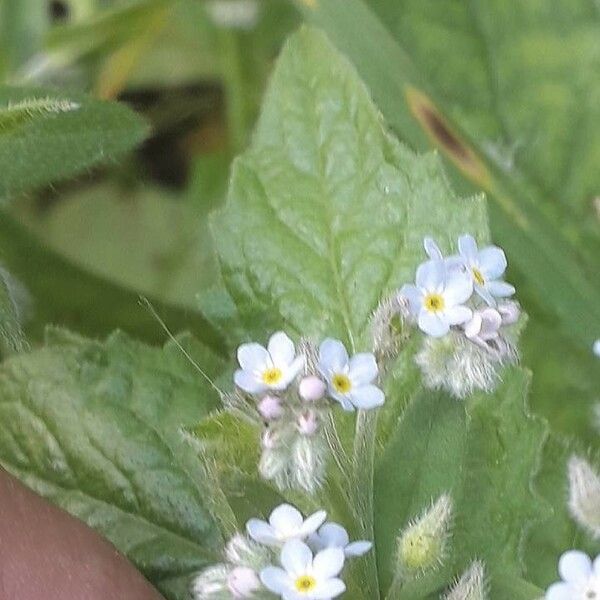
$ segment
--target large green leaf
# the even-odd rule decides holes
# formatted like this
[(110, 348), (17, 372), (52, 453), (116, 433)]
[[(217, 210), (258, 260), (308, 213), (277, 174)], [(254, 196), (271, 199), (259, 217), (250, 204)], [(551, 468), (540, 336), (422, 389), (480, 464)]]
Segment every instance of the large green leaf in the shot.
[(451, 191), (436, 155), (417, 156), (398, 143), (388, 133), (365, 88), (348, 62), (334, 50), (325, 37), (310, 30), (302, 30), (286, 47), (275, 71), (251, 148), (234, 163), (227, 205), (214, 219), (215, 242), (220, 256), (224, 283), (235, 304), (244, 330), (260, 339), (276, 327), (284, 326), (293, 333), (316, 336), (335, 335), (355, 346), (365, 347), (369, 318), (383, 294), (413, 279), (415, 266), (423, 259), (422, 236), (434, 235), (447, 250), (458, 235), (468, 230), (485, 237), (488, 231), (481, 198), (461, 200)]
[(600, 151), (598, 129), (590, 126), (598, 117), (598, 8), (586, 0), (562, 0), (556, 3), (526, 2), (509, 9), (501, 2), (480, 3), (427, 0), (372, 0), (383, 21), (379, 21), (361, 0), (328, 0), (321, 2), (305, 2), (307, 17), (325, 28), (340, 49), (353, 61), (391, 125), (415, 148), (426, 148), (425, 131), (467, 178), (490, 193), (493, 231), (522, 275), (532, 284), (538, 304), (551, 310), (566, 334), (588, 350), (600, 327), (600, 281), (595, 263), (600, 249), (597, 218), (592, 200), (598, 189), (598, 170), (593, 167)]
[(69, 177), (84, 169), (114, 160), (141, 141), (147, 133), (147, 127), (141, 119), (124, 106), (99, 101), (77, 94), (69, 94), (61, 90), (7, 87), (0, 87), (0, 197), (19, 191), (40, 186)]
[[(210, 497), (200, 464), (181, 437), (180, 428), (196, 421), (215, 405), (215, 393), (174, 345), (154, 349), (133, 341), (122, 334), (114, 334), (104, 343), (91, 341), (58, 331), (51, 331), (45, 347), (30, 354), (21, 354), (5, 362), (0, 369), (0, 463), (34, 490), (103, 533), (142, 570), (169, 599), (186, 599), (190, 576), (204, 565), (217, 560), (221, 539), (205, 499)], [(206, 350), (189, 340), (185, 344), (211, 377), (215, 377), (221, 371), (221, 362)]]

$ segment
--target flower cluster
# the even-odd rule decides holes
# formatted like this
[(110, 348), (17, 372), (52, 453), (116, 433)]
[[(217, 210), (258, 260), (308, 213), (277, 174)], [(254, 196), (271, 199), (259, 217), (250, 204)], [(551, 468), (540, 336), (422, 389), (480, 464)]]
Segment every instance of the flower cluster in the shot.
[(423, 242), (428, 259), (417, 268), (415, 284), (404, 285), (398, 293), (407, 301), (409, 317), (427, 337), (422, 350), (417, 356), (417, 362), (422, 369), (426, 384), (433, 388), (445, 388), (460, 399), (477, 389), (492, 391), (499, 380), (499, 366), (516, 362), (517, 354), (510, 337), (509, 327), (518, 321), (521, 312), (518, 303), (506, 299), (514, 295), (516, 289), (502, 279), (507, 266), (505, 254), (499, 247), (491, 246), (480, 249), (471, 235), (462, 235), (458, 241), (458, 254), (445, 257), (433, 239), (427, 237)]
[(306, 518), (294, 507), (288, 504), (282, 504), (273, 510), (268, 520), (250, 519), (246, 526), (246, 535), (238, 533), (228, 543), (225, 552), (225, 562), (205, 569), (195, 579), (192, 590), (196, 600), (223, 600), (231, 598), (252, 598), (257, 599), (276, 596), (285, 600), (324, 600), (336, 598), (345, 591), (346, 587), (340, 576), (347, 559), (363, 555), (372, 548), (371, 542), (365, 541), (350, 542), (348, 534), (340, 524), (326, 521), (326, 513), (320, 510)]
[(327, 445), (325, 440), (324, 425), (332, 405), (338, 404), (346, 411), (374, 409), (384, 403), (384, 393), (375, 383), (379, 374), (376, 359), (372, 353), (359, 353), (350, 357), (342, 342), (332, 339), (323, 340), (318, 349), (305, 341), (298, 353), (293, 342), (283, 331), (271, 335), (266, 348), (256, 343), (244, 343), (238, 348), (237, 355), (240, 368), (235, 372), (234, 380), (239, 392), (237, 398), (263, 426), (261, 459), (259, 469), (263, 477), (273, 481), (282, 489), (299, 487), (312, 493), (323, 477)]
[(600, 556), (593, 561), (583, 552), (574, 550), (563, 553), (559, 561), (558, 570), (562, 581), (552, 584), (545, 593), (545, 600), (574, 600), (579, 599), (584, 600), (600, 598)]

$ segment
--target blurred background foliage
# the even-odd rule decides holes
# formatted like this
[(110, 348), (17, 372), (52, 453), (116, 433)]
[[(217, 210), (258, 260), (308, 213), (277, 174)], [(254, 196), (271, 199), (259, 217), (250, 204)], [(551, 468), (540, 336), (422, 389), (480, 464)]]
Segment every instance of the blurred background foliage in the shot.
[(305, 0), (297, 4), (283, 0), (0, 0), (0, 80), (8, 85), (58, 87), (62, 93), (88, 93), (97, 98), (121, 100), (145, 117), (152, 133), (137, 150), (106, 166), (89, 168), (75, 179), (5, 193), (0, 231), (0, 261), (27, 290), (25, 331), (35, 345), (48, 321), (101, 337), (118, 327), (149, 342), (162, 338), (162, 331), (135, 301), (139, 292), (162, 302), (162, 312), (173, 329), (192, 329), (225, 355), (228, 347), (203, 316), (202, 299), (219, 284), (207, 216), (224, 199), (231, 160), (247, 144), (273, 62), (286, 36), (306, 18), (324, 29), (355, 64), (391, 127), (407, 144), (418, 150), (440, 147), (453, 183), (462, 192), (484, 189), (490, 198), (491, 223), (496, 243), (505, 246), (518, 291), (530, 318), (524, 341), (524, 363), (534, 371), (532, 403), (560, 432), (576, 434), (584, 445), (597, 447), (598, 434), (592, 410), (600, 398), (600, 368), (589, 347), (600, 334), (600, 107), (600, 8), (591, 0), (537, 0), (508, 6), (499, 0), (476, 3), (451, 0)]

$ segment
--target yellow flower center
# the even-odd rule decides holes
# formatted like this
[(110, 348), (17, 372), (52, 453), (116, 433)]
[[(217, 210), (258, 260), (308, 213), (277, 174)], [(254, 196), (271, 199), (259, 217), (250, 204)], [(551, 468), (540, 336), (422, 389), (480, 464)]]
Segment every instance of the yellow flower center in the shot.
[(274, 385), (278, 383), (281, 379), (283, 375), (282, 370), (276, 367), (272, 367), (265, 370), (262, 375), (262, 379), (265, 384), (270, 385)]
[(431, 312), (438, 312), (443, 310), (445, 306), (445, 302), (443, 296), (437, 293), (426, 294), (424, 301), (424, 305), (427, 310)]
[(473, 277), (476, 283), (479, 285), (483, 286), (485, 283), (485, 279), (483, 275), (479, 269), (473, 267), (472, 271)]
[(303, 593), (308, 592), (312, 590), (316, 587), (317, 583), (316, 579), (309, 575), (304, 575), (297, 578), (295, 582), (295, 586), (297, 591)]
[(332, 376), (332, 385), (337, 392), (342, 394), (346, 394), (352, 389), (352, 384), (348, 376), (344, 374), (339, 373)]

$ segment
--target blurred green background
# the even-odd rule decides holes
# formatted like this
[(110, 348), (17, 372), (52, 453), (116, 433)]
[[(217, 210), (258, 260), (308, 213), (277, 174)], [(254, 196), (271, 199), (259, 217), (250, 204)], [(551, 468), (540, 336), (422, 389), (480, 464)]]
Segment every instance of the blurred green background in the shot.
[[(4, 85), (54, 87), (127, 103), (151, 124), (150, 136), (139, 148), (122, 159), (56, 184), (4, 194), (0, 233), (0, 261), (24, 287), (22, 305), (28, 337), (35, 345), (48, 321), (94, 336), (104, 336), (117, 327), (150, 342), (164, 337), (154, 320), (136, 302), (139, 293), (163, 303), (172, 329), (203, 329), (213, 346), (228, 351), (217, 329), (208, 324), (210, 292), (219, 282), (206, 216), (224, 200), (231, 159), (246, 146), (272, 65), (286, 37), (306, 19), (323, 28), (354, 63), (394, 132), (419, 151), (440, 147), (454, 186), (462, 193), (484, 190), (489, 194), (494, 241), (506, 248), (511, 269), (508, 279), (515, 282), (529, 319), (522, 360), (534, 373), (531, 403), (560, 432), (575, 434), (583, 445), (596, 447), (598, 434), (592, 411), (600, 398), (600, 362), (591, 354), (591, 341), (600, 335), (600, 108), (600, 11), (594, 2), (581, 0), (534, 1), (518, 4), (489, 0), (476, 3), (451, 0), (306, 0), (297, 4), (281, 0), (0, 0), (0, 77)], [(470, 166), (455, 157), (447, 136), (467, 145)], [(433, 102), (437, 130), (424, 120), (422, 93)]]

